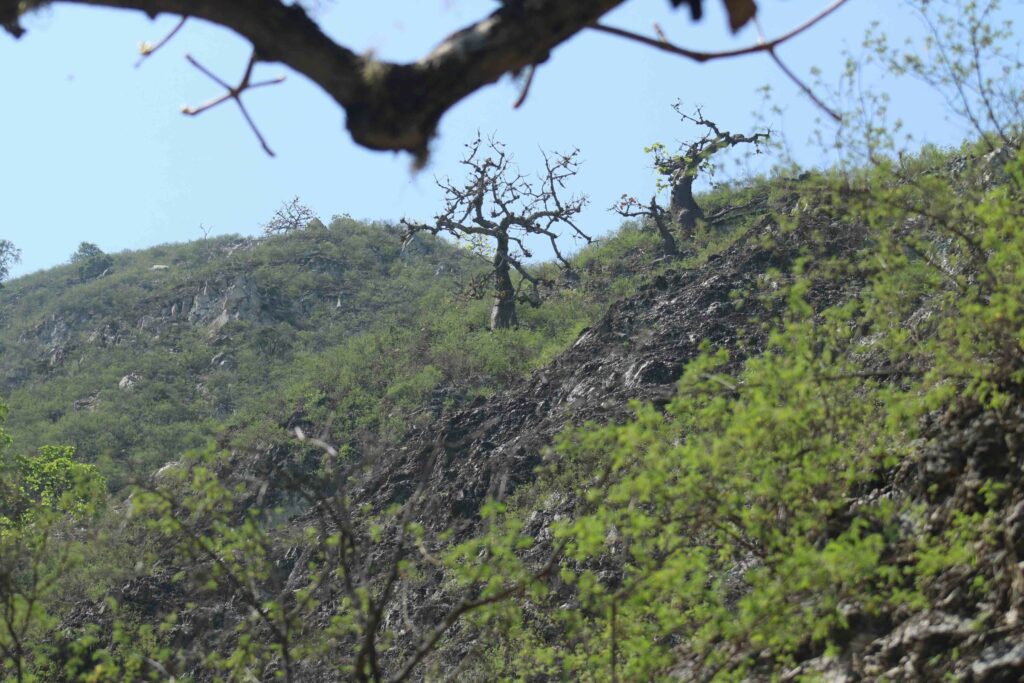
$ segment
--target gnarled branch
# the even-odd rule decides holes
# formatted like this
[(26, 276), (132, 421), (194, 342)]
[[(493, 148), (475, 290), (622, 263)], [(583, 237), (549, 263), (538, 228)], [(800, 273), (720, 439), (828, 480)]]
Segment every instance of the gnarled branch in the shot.
[[(346, 124), (355, 142), (370, 149), (412, 152), (419, 165), (426, 161), (429, 143), (443, 114), (467, 96), (507, 74), (527, 73), (523, 93), (524, 97), (536, 66), (546, 61), (553, 49), (570, 37), (589, 27), (637, 40), (702, 61), (770, 50), (806, 29), (833, 10), (834, 6), (786, 35), (748, 49), (711, 53), (689, 52), (664, 41), (597, 24), (606, 13), (627, 0), (507, 0), (490, 15), (450, 35), (421, 59), (406, 63), (387, 62), (366, 54), (359, 54), (326, 35), (299, 4), (273, 0), (57, 0), (74, 4), (140, 10), (153, 17), (162, 14), (205, 20), (230, 29), (253, 44), (255, 62), (281, 62), (314, 81), (346, 111)], [(15, 37), (24, 33), (19, 21), (23, 14), (48, 3), (44, 0), (0, 0), (0, 25)], [(725, 2), (734, 28), (747, 22), (753, 15), (754, 2)], [(686, 0), (698, 19), (702, 0)]]
[[(347, 126), (355, 142), (370, 149), (410, 151), (420, 163), (425, 162), (430, 141), (443, 114), (468, 95), (510, 73), (516, 73), (547, 60), (552, 49), (625, 0), (540, 0), (506, 3), (485, 18), (447, 37), (433, 50), (415, 63), (392, 63), (359, 54), (329, 38), (298, 4), (286, 4), (277, 0), (61, 0), (77, 4), (141, 10), (152, 16), (165, 13), (205, 20), (227, 27), (252, 43), (257, 61), (281, 62), (312, 79), (347, 112)], [(0, 0), (0, 22), (14, 35), (22, 34), (18, 16), (42, 3), (19, 0)]]
[[(592, 239), (577, 226), (575, 219), (587, 202), (584, 196), (566, 196), (566, 182), (578, 173), (579, 165), (579, 150), (563, 154), (544, 154), (545, 169), (536, 179), (527, 177), (518, 171), (501, 143), (478, 136), (467, 145), (467, 152), (461, 163), (467, 170), (467, 178), (460, 184), (446, 178), (436, 181), (444, 194), (445, 205), (430, 224), (402, 221), (409, 239), (418, 232), (445, 233), (467, 244), (477, 253), (490, 258), (493, 271), (495, 299), (491, 322), (492, 329), (516, 326), (515, 303), (518, 298), (534, 305), (540, 304), (539, 288), (548, 282), (533, 273), (523, 260), (532, 256), (525, 241), (528, 236), (535, 235), (547, 238), (557, 262), (563, 269), (571, 266), (558, 245), (560, 225), (568, 226), (573, 236), (589, 243)], [(513, 270), (519, 277), (518, 286), (511, 281)], [(531, 289), (529, 295), (522, 291), (527, 283)]]

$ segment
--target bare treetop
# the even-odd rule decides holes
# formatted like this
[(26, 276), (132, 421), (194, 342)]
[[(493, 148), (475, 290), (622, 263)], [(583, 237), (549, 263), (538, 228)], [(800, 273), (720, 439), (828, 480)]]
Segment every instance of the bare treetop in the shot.
[(459, 184), (446, 177), (437, 181), (444, 193), (445, 208), (435, 216), (435, 226), (428, 229), (434, 234), (446, 232), (457, 238), (469, 235), (491, 235), (497, 232), (509, 232), (509, 238), (517, 247), (515, 254), (526, 259), (532, 256), (521, 239), (528, 233), (547, 237), (557, 259), (564, 265), (569, 265), (558, 248), (556, 227), (559, 223), (568, 226), (576, 237), (590, 241), (575, 223), (575, 217), (586, 206), (586, 196), (564, 196), (566, 180), (576, 175), (579, 168), (579, 149), (565, 154), (543, 153), (546, 172), (533, 178), (522, 174), (500, 141), (478, 137), (466, 145), (467, 153), (460, 162), (468, 171), (466, 180)]
[[(533, 256), (525, 241), (531, 234), (547, 238), (556, 260), (564, 269), (570, 266), (557, 241), (565, 227), (573, 237), (589, 243), (591, 239), (574, 221), (587, 203), (587, 197), (567, 194), (566, 182), (579, 172), (579, 150), (561, 154), (543, 153), (545, 171), (534, 178), (521, 173), (501, 142), (479, 136), (466, 145), (467, 152), (461, 161), (467, 172), (465, 179), (459, 183), (446, 178), (436, 180), (444, 196), (444, 207), (434, 218), (433, 224), (416, 223), (403, 219), (409, 238), (418, 232), (445, 233), (466, 244), (478, 254), (490, 256), (495, 272), (496, 301), (491, 328), (515, 326), (514, 302), (517, 297), (525, 296), (530, 303), (539, 304), (539, 286), (545, 284), (523, 261)], [(512, 284), (510, 273), (514, 269), (520, 276), (518, 287)], [(521, 290), (524, 283), (530, 284), (531, 292), (527, 295)]]
[(271, 219), (263, 227), (263, 232), (267, 235), (286, 233), (305, 229), (317, 219), (315, 212), (310, 208), (302, 203), (299, 197), (295, 196), (289, 201), (283, 203), (281, 207), (277, 209)]

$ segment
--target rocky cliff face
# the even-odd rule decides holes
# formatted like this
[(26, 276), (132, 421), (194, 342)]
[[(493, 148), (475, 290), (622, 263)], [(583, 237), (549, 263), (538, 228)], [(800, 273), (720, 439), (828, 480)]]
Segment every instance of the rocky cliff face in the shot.
[[(908, 500), (925, 509), (925, 527), (908, 530), (906, 537), (889, 548), (893, 557), (913, 550), (914, 538), (926, 533), (941, 533), (952, 528), (956, 517), (982, 511), (992, 511), (1005, 528), (1005, 538), (996, 539), (994, 544), (978, 541), (972, 567), (942, 570), (929, 590), (929, 606), (888, 610), (870, 615), (852, 608), (842, 650), (805, 659), (788, 672), (783, 680), (819, 679), (839, 683), (870, 681), (965, 681), (991, 683), (1024, 681), (1024, 498), (1024, 410), (1019, 404), (1000, 411), (982, 410), (964, 402), (955, 410), (936, 417), (914, 455), (885, 477), (883, 482), (850, 502), (850, 510), (881, 497)], [(1007, 485), (994, 501), (985, 499), (984, 483), (990, 479)], [(975, 585), (981, 576), (990, 582), (979, 601)]]
[(128, 276), (114, 268), (100, 277), (85, 281), (70, 277), (63, 292), (51, 293), (47, 298), (54, 301), (78, 288), (90, 288), (92, 296), (82, 295), (57, 305), (58, 311), (33, 321), (31, 309), (24, 310), (17, 287), (6, 303), (19, 313), (20, 322), (32, 320), (17, 336), (14, 343), (33, 354), (38, 366), (7, 374), (12, 387), (26, 380), (34, 370), (51, 371), (80, 356), (91, 347), (110, 347), (134, 342), (139, 338), (158, 339), (167, 332), (193, 329), (214, 335), (229, 322), (242, 320), (264, 325), (278, 322), (299, 323), (316, 307), (333, 305), (343, 269), (336, 263), (317, 261), (315, 254), (300, 254), (289, 257), (318, 275), (318, 293), (312, 293), (301, 301), (282, 298), (252, 277), (250, 264), (238, 259), (251, 258), (261, 242), (251, 239), (238, 239), (211, 248), (206, 258), (222, 265), (211, 273), (195, 274), (196, 267), (186, 262), (172, 265), (159, 264), (146, 268), (135, 267)]
[[(409, 436), (408, 445), (379, 482), (372, 484), (378, 504), (390, 496), (403, 499), (401, 481), (410, 482), (439, 432), (445, 434), (444, 456), (434, 469), (431, 488), (440, 498), (440, 517), (429, 521), (443, 526), (450, 516), (472, 518), (486, 498), (506, 498), (521, 482), (529, 481), (546, 448), (568, 424), (615, 421), (630, 413), (630, 401), (663, 403), (674, 395), (675, 385), (686, 363), (695, 357), (702, 343), (731, 350), (735, 363), (764, 348), (764, 323), (776, 315), (762, 295), (774, 288), (768, 271), (785, 272), (809, 245), (799, 234), (782, 234), (777, 226), (765, 221), (726, 251), (698, 269), (670, 271), (657, 277), (636, 296), (616, 303), (595, 325), (584, 331), (570, 349), (517, 386), (458, 413), (424, 431)], [(855, 227), (834, 224), (825, 227), (818, 248), (831, 256), (848, 253), (862, 245), (863, 233)], [(857, 283), (822, 283), (811, 298), (820, 307), (830, 306), (856, 290)]]
[(255, 282), (245, 272), (219, 281), (205, 281), (195, 288), (185, 288), (184, 297), (163, 306), (159, 315), (147, 318), (140, 322), (140, 327), (156, 329), (173, 322), (183, 322), (197, 326), (206, 327), (213, 333), (232, 320), (243, 320), (258, 322), (267, 322), (274, 319), (274, 312), (265, 300)]
[[(664, 402), (673, 394), (675, 380), (702, 340), (731, 349), (735, 363), (764, 348), (763, 322), (775, 316), (770, 303), (753, 295), (771, 287), (768, 270), (786, 271), (812, 241), (798, 232), (784, 235), (766, 223), (701, 269), (666, 273), (634, 297), (616, 304), (566, 352), (517, 387), (458, 412), (431, 429), (410, 436), (409, 445), (362, 490), (362, 498), (378, 506), (405, 499), (427, 471), (432, 506), (420, 518), (435, 529), (454, 528), (466, 538), (478, 531), (480, 504), (487, 499), (506, 499), (516, 488), (530, 483), (548, 448), (567, 423), (619, 421), (629, 413), (629, 400)], [(870, 615), (851, 608), (839, 652), (807, 655), (783, 677), (786, 681), (818, 676), (831, 682), (956, 680), (1001, 683), (1024, 680), (1024, 473), (1024, 410), (1019, 402), (1001, 410), (984, 410), (964, 402), (929, 423), (914, 455), (849, 504), (850, 511), (882, 497), (911, 502), (925, 510), (926, 528), (912, 529), (888, 551), (894, 555), (913, 552), (915, 539), (927, 533), (942, 534), (961, 516), (988, 511), (1002, 522), (1005, 538), (977, 543), (973, 567), (941, 570), (928, 590), (929, 606), (892, 608)], [(525, 531), (540, 542), (530, 553), (541, 563), (550, 549), (549, 524), (573, 511), (570, 491), (536, 500)], [(819, 226), (819, 247), (831, 255), (847, 254), (863, 246), (861, 233), (855, 226)], [(459, 662), (473, 650), (472, 637), (456, 628), (442, 655), (433, 661), (434, 673), (459, 671)], [(416, 610), (424, 629), (453, 602), (440, 586), (426, 583)], [(819, 309), (846, 299), (860, 284), (822, 282), (810, 296)], [(696, 663), (681, 661), (677, 672), (682, 680), (702, 680), (710, 675)], [(429, 471), (423, 466), (434, 454), (442, 433), (441, 455)], [(983, 601), (970, 583), (988, 582)], [(994, 499), (985, 481), (1005, 485)], [(746, 680), (771, 680), (773, 675), (754, 672)], [(409, 618), (407, 611), (388, 615), (393, 621)], [(928, 312), (915, 312), (908, 325)], [(742, 572), (734, 578), (742, 591)]]
[[(178, 285), (172, 301), (151, 298), (139, 302), (129, 311), (117, 316), (90, 310), (70, 310), (51, 315), (20, 334), (16, 343), (34, 351), (40, 370), (54, 370), (91, 347), (111, 347), (133, 340), (137, 334), (155, 338), (173, 327), (185, 325), (216, 333), (228, 322), (242, 320), (260, 323), (272, 322), (284, 314), (267, 303), (253, 280), (244, 274)], [(29, 377), (31, 367), (8, 377), (11, 386), (16, 386)], [(162, 273), (152, 273), (153, 278), (167, 277)]]

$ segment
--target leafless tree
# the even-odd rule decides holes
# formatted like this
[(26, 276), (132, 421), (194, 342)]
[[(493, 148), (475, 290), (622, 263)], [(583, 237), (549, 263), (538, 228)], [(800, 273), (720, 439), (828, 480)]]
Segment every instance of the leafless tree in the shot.
[[(583, 196), (565, 196), (565, 183), (578, 173), (579, 165), (579, 150), (564, 154), (544, 154), (545, 172), (534, 178), (523, 176), (501, 142), (479, 136), (467, 145), (467, 152), (460, 163), (467, 168), (467, 178), (459, 184), (447, 178), (436, 181), (444, 194), (444, 207), (431, 225), (403, 220), (409, 238), (420, 232), (445, 233), (466, 244), (478, 254), (491, 256), (495, 297), (490, 320), (491, 330), (517, 326), (516, 305), (517, 298), (536, 306), (540, 304), (540, 287), (548, 283), (523, 262), (532, 256), (525, 242), (531, 234), (547, 238), (557, 263), (564, 268), (570, 267), (558, 244), (559, 228), (567, 225), (573, 236), (589, 243), (591, 239), (574, 222), (588, 200)], [(519, 283), (513, 283), (513, 271), (519, 276)]]
[(649, 203), (645, 205), (635, 198), (625, 194), (611, 209), (623, 217), (632, 218), (648, 218), (653, 221), (661, 240), (661, 250), (663, 255), (672, 258), (679, 256), (680, 252), (672, 228), (672, 220), (668, 212), (658, 204), (656, 194), (652, 196)]
[(267, 223), (263, 227), (263, 232), (267, 235), (281, 234), (306, 229), (312, 223), (318, 220), (314, 211), (300, 201), (300, 197), (296, 196), (289, 201), (284, 202)]
[(753, 144), (758, 152), (769, 137), (770, 132), (759, 132), (748, 135), (731, 133), (705, 117), (699, 107), (692, 116), (683, 112), (681, 103), (677, 102), (673, 107), (683, 121), (702, 127), (707, 130), (701, 138), (672, 152), (659, 142), (651, 147), (654, 158), (654, 165), (659, 175), (658, 189), (670, 189), (670, 208), (666, 209), (658, 203), (656, 193), (646, 205), (633, 197), (625, 194), (611, 209), (623, 217), (648, 217), (654, 222), (662, 241), (662, 251), (668, 256), (676, 256), (679, 252), (673, 233), (673, 226), (686, 238), (692, 237), (699, 219), (704, 218), (704, 212), (693, 195), (693, 185), (698, 176), (709, 169), (713, 156), (723, 150), (743, 144)]
[[(775, 49), (833, 12), (849, 0), (837, 0), (803, 24), (776, 38), (761, 37), (755, 44), (727, 51), (695, 51), (672, 42), (659, 27), (656, 36), (646, 36), (602, 23), (603, 15), (630, 0), (505, 0), (493, 12), (442, 40), (434, 50), (417, 60), (406, 63), (385, 62), (355, 51), (329, 37), (298, 2), (274, 0), (62, 0), (66, 3), (140, 10), (151, 16), (167, 13), (183, 18), (166, 37), (155, 43), (143, 42), (141, 50), (144, 57), (160, 50), (188, 19), (201, 19), (228, 28), (250, 42), (254, 50), (239, 85), (229, 86), (192, 59), (192, 64), (216, 81), (225, 94), (198, 108), (186, 107), (186, 113), (197, 113), (233, 99), (240, 106), (243, 92), (277, 81), (252, 81), (253, 67), (262, 62), (281, 62), (309, 78), (345, 109), (347, 126), (355, 142), (370, 149), (409, 151), (421, 163), (426, 161), (429, 143), (443, 114), (464, 98), (507, 74), (525, 73), (523, 99), (535, 68), (547, 61), (555, 47), (584, 30), (598, 31), (636, 42), (698, 62), (761, 53), (769, 56), (820, 105), (824, 107), (781, 61)], [(52, 3), (41, 0), (0, 0), (0, 25), (17, 38), (24, 32), (20, 19), (24, 14)], [(754, 0), (723, 0), (733, 31), (753, 20), (757, 8)], [(704, 0), (672, 0), (674, 5), (687, 4), (694, 19), (699, 19)], [(259, 135), (243, 106), (240, 112)], [(270, 151), (260, 135), (261, 144)]]

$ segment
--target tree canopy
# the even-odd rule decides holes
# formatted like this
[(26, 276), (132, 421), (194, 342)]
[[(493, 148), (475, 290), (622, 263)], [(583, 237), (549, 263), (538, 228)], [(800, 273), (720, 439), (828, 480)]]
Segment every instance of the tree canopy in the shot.
[(10, 267), (20, 261), (21, 252), (11, 241), (4, 239), (0, 239), (0, 286), (7, 277), (9, 273)]
[(70, 258), (70, 263), (77, 266), (80, 278), (84, 281), (100, 276), (112, 265), (114, 260), (94, 243), (82, 241), (74, 254)]

